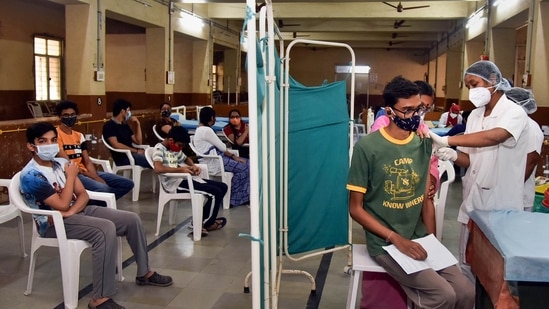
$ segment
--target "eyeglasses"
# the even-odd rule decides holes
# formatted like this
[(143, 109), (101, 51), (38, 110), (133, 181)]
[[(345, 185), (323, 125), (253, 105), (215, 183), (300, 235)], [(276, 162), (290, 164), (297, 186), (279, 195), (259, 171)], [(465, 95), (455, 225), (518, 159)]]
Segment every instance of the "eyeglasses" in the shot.
[(230, 118), (233, 119), (237, 119), (241, 117), (238, 115), (231, 115)]
[(424, 105), (420, 105), (419, 107), (414, 109), (412, 108), (407, 108), (403, 111), (400, 110), (395, 107), (391, 107), (390, 106), (391, 110), (395, 110), (403, 114), (406, 119), (415, 115), (423, 116), (427, 111), (426, 107)]

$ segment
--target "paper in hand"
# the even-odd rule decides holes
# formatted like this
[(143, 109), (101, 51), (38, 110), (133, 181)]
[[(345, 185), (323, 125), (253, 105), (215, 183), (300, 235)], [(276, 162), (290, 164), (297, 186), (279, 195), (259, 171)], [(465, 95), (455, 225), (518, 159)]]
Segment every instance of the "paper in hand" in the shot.
[(411, 274), (426, 269), (431, 268), (437, 271), (450, 266), (454, 265), (458, 263), (457, 259), (453, 255), (433, 234), (431, 234), (422, 238), (412, 240), (422, 245), (427, 252), (428, 255), (426, 260), (422, 261), (413, 259), (400, 251), (393, 245), (383, 246), (383, 249), (388, 252), (407, 274)]

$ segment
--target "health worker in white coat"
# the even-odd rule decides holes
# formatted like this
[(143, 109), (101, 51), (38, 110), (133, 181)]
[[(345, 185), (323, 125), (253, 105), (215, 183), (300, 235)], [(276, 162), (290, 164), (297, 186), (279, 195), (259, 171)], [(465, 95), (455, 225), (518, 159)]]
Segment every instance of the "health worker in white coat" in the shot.
[[(535, 168), (537, 167), (541, 154), (542, 145), (544, 140), (544, 135), (538, 123), (528, 116), (528, 133), (526, 136), (526, 148), (527, 158), (524, 179), (524, 211), (532, 211), (533, 209), (535, 197)], [(534, 113), (537, 109), (537, 104), (531, 91), (518, 87), (514, 87), (504, 93), (511, 100), (523, 108), (524, 111), (529, 115)]]
[[(465, 261), (465, 253), (469, 232), (467, 225), (469, 218), (468, 213), (473, 210), (523, 210), (523, 201), (524, 179), (527, 153), (525, 149), (528, 123), (528, 117), (522, 108), (507, 98), (504, 92), (511, 88), (508, 82), (504, 79), (498, 67), (490, 61), (479, 61), (467, 68), (464, 75), (464, 83), (469, 90), (469, 100), (477, 107), (470, 113), (464, 135), (440, 137), (435, 134), (429, 134), (437, 147), (441, 147), (435, 153), (441, 160), (453, 160), (457, 165), (469, 168), (462, 179), (463, 189), (463, 199), (458, 216), (458, 221), (462, 224), (459, 253), (460, 263), (463, 271), (474, 283), (474, 277)], [(457, 152), (447, 146), (459, 146)]]

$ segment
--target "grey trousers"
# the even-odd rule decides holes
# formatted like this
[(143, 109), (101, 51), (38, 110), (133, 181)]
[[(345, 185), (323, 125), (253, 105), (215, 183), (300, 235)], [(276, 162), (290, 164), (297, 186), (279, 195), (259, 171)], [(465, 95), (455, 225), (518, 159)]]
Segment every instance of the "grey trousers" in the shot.
[[(132, 212), (97, 206), (87, 206), (83, 212), (64, 219), (66, 233), (68, 239), (78, 239), (88, 241), (92, 246), (92, 269), (93, 285), (92, 298), (110, 297), (115, 294), (116, 290), (115, 282), (117, 243), (117, 236), (125, 236), (136, 260), (138, 277), (143, 276), (149, 271), (146, 235), (140, 219), (138, 215)], [(54, 227), (46, 231), (45, 237), (56, 237)]]
[(373, 257), (387, 272), (391, 276), (401, 285), (407, 296), (417, 306), (421, 308), (468, 309), (474, 308), (475, 298), (475, 290), (474, 286), (460, 271), (458, 267), (454, 265), (436, 272), (432, 269), (424, 270), (410, 275), (406, 274), (390, 255), (385, 254)]

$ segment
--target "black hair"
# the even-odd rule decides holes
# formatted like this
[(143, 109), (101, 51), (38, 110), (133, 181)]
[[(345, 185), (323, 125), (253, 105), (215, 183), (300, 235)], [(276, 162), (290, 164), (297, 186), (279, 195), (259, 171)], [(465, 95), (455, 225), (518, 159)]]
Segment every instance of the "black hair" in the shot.
[(73, 109), (78, 115), (79, 111), (76, 103), (71, 101), (60, 101), (56, 106), (56, 114), (59, 116), (61, 116), (63, 110), (69, 109)]
[(163, 109), (161, 108), (165, 105), (168, 105), (171, 109), (172, 105), (170, 103), (166, 102), (162, 102), (159, 107), (159, 109)]
[(472, 111), (463, 111), (462, 116), (463, 121), (466, 122), (471, 112)]
[(187, 144), (191, 143), (190, 142), (190, 137), (187, 130), (184, 127), (180, 126), (175, 126), (170, 129), (166, 138), (172, 138), (175, 142), (179, 142)]
[(435, 92), (435, 91), (431, 85), (424, 81), (420, 80), (417, 80), (413, 82), (417, 85), (418, 89), (419, 87), (420, 95), (434, 96)]
[(118, 116), (122, 110), (125, 110), (132, 107), (132, 105), (129, 101), (122, 99), (118, 99), (114, 101), (113, 106), (113, 116)]
[(407, 99), (420, 93), (417, 85), (411, 81), (399, 75), (389, 82), (384, 88), (383, 95), (385, 106), (392, 107), (397, 103), (399, 99)]
[[(232, 133), (233, 133), (234, 141), (232, 141), (232, 144), (237, 145), (236, 139), (237, 140), (238, 131), (234, 125), (229, 121), (229, 123), (228, 125)], [(236, 109), (232, 109), (229, 113), (228, 115), (230, 119), (230, 117), (233, 112), (236, 112), (241, 118), (241, 114), (240, 111)], [(241, 124), (242, 126), (242, 123)]]
[(199, 122), (204, 125), (209, 126), (208, 122), (209, 123), (212, 117), (215, 117), (215, 112), (212, 107), (206, 106), (208, 107), (203, 107), (200, 111), (199, 118)]
[(55, 137), (57, 137), (57, 132), (55, 128), (51, 123), (45, 122), (38, 122), (34, 124), (27, 128), (26, 133), (27, 142), (31, 144), (34, 144), (34, 140), (41, 137), (46, 133), (50, 131), (52, 131), (55, 133)]

